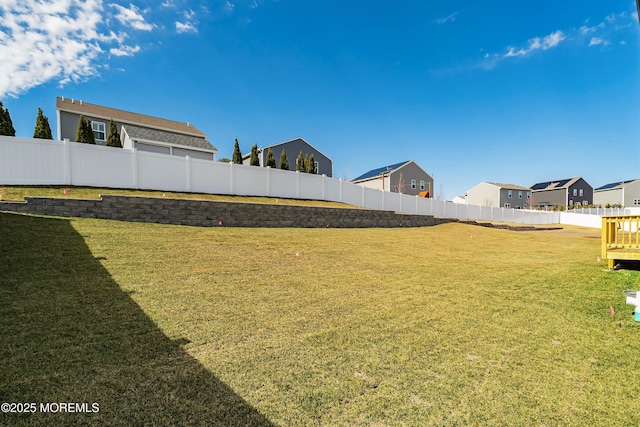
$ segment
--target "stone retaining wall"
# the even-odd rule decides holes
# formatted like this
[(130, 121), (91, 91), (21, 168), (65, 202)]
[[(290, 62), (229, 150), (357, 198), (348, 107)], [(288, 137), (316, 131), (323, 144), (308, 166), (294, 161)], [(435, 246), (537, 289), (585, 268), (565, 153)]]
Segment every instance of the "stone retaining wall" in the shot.
[(448, 221), (430, 216), (398, 214), (388, 211), (266, 204), (226, 202), (159, 198), (103, 195), (100, 200), (87, 200), (37, 197), (26, 197), (26, 202), (0, 202), (0, 211), (69, 217), (95, 218), (137, 222), (146, 222), (198, 226), (265, 227), (326, 228), (368, 228), (413, 227), (432, 226)]

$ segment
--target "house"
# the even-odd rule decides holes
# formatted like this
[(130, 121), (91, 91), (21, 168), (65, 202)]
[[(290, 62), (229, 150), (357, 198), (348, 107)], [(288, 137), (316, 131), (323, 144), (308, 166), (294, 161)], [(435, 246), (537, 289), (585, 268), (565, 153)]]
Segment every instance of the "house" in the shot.
[(464, 196), (455, 196), (451, 201), (452, 203), (459, 204), (467, 204), (466, 197)]
[(434, 182), (432, 177), (412, 160), (399, 163), (386, 166), (371, 170), (352, 180), (351, 183), (362, 185), (369, 188), (412, 195), (417, 195), (424, 192), (427, 198), (433, 198), (433, 188)]
[[(265, 165), (268, 151), (270, 147), (276, 160), (276, 167), (279, 167), (281, 152), (285, 150), (289, 165), (289, 170), (296, 171), (296, 159), (301, 151), (304, 158), (313, 154), (316, 165), (317, 174), (332, 177), (333, 164), (333, 160), (317, 149), (301, 137), (300, 137), (267, 146), (258, 148), (258, 156), (261, 167)], [(243, 155), (243, 164), (249, 164), (250, 160), (250, 153)]]
[(593, 204), (593, 188), (581, 177), (571, 178), (537, 183), (532, 185), (530, 188), (532, 192), (532, 202), (533, 206), (547, 206), (566, 207), (574, 205), (580, 205), (584, 206)]
[(508, 208), (521, 209), (530, 207), (530, 202), (531, 190), (525, 187), (512, 184), (506, 184), (491, 182), (482, 182), (469, 190), (465, 193), (466, 202), (471, 205), (487, 206)]
[(640, 178), (636, 179), (612, 183), (596, 188), (593, 193), (593, 203), (597, 205), (606, 206), (608, 205), (622, 207), (640, 207)]
[(88, 103), (81, 101), (57, 96), (56, 104), (57, 114), (57, 135), (60, 140), (64, 139), (75, 140), (79, 119), (81, 115), (89, 122), (93, 131), (97, 145), (105, 145), (109, 130), (109, 125), (111, 118), (115, 122), (123, 144), (123, 148), (185, 157), (186, 156), (213, 161), (218, 150), (208, 141), (206, 135), (191, 124), (164, 119)]

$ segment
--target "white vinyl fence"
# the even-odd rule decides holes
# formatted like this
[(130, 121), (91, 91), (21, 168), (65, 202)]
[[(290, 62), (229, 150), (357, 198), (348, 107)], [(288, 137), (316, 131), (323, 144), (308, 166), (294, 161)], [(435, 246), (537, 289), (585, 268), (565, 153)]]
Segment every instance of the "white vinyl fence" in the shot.
[[(372, 189), (329, 177), (275, 169), (225, 163), (139, 151), (71, 142), (21, 138), (0, 136), (0, 185), (65, 185), (141, 189), (203, 193), (259, 196), (336, 201), (367, 208), (466, 220), (482, 220), (530, 224), (559, 224), (563, 218), (571, 218), (568, 213), (508, 209), (455, 203), (429, 199)], [(583, 215), (593, 217), (583, 225), (596, 227), (597, 215)]]

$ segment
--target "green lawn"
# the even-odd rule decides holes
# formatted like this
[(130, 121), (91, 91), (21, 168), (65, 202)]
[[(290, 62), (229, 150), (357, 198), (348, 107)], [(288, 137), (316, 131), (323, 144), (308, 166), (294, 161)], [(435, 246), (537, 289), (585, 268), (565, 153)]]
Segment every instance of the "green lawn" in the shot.
[(0, 186), (0, 201), (24, 201), (25, 196), (82, 199), (99, 199), (101, 194), (131, 196), (158, 197), (233, 202), (263, 203), (270, 204), (276, 203), (287, 205), (316, 206), (325, 207), (356, 208), (356, 206), (335, 202), (312, 200), (291, 199), (250, 196), (217, 195), (197, 193), (163, 192), (164, 191), (119, 189), (86, 187), (62, 186)]
[(0, 415), (0, 424), (245, 425), (361, 425), (372, 426), (475, 425), (553, 426), (560, 425), (638, 426), (640, 408), (638, 337), (640, 330), (621, 291), (640, 288), (640, 273), (635, 271), (608, 272), (596, 259), (600, 249), (599, 232), (574, 228), (562, 231), (521, 233), (460, 224), (412, 229), (271, 229), (201, 228), (82, 219), (75, 220), (0, 214), (0, 400), (4, 402), (99, 402), (100, 413), (87, 414)]

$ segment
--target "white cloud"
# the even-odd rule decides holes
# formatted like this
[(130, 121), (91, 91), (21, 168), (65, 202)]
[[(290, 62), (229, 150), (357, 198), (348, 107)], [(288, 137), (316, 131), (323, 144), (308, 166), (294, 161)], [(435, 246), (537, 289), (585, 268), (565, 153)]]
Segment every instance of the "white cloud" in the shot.
[(190, 9), (191, 10), (185, 11), (183, 11), (183, 16), (184, 14), (185, 19), (190, 20), (191, 20), (195, 17), (196, 13), (196, 12)]
[(234, 11), (235, 5), (229, 1), (226, 1), (224, 7), (226, 11), (231, 13)]
[(594, 26), (588, 27), (590, 26), (581, 26), (579, 30), (582, 35), (593, 33), (599, 30), (604, 28), (605, 26), (604, 21), (599, 24)]
[(590, 41), (588, 46), (591, 47), (592, 46), (603, 45), (605, 46), (610, 44), (609, 43), (607, 40), (597, 37), (592, 37), (590, 40)]
[(109, 51), (111, 55), (118, 56), (133, 56), (133, 55), (141, 50), (139, 46), (138, 45), (134, 46), (130, 46), (122, 45), (116, 48), (111, 48)]
[(117, 9), (118, 13), (115, 17), (122, 25), (127, 25), (135, 29), (145, 31), (151, 31), (155, 26), (146, 22), (144, 17), (139, 13), (139, 9), (134, 5), (130, 4), (128, 8), (122, 6), (118, 4), (112, 3), (108, 5)]
[(0, 73), (3, 77), (0, 81), (0, 98), (8, 95), (15, 96), (33, 87), (57, 78), (61, 85), (74, 81), (79, 81), (97, 74), (95, 60), (104, 52), (99, 42), (112, 40), (116, 40), (121, 37), (112, 32), (104, 33), (98, 31), (98, 24), (102, 21), (101, 0), (87, 0), (83, 2), (67, 0), (1, 0), (0, 6)]
[(258, 8), (262, 3), (262, 0), (252, 0), (252, 1), (249, 6), (252, 9)]
[(542, 47), (545, 50), (557, 46), (561, 42), (567, 38), (562, 30), (558, 30), (543, 38)]
[(175, 22), (176, 31), (179, 33), (193, 32), (197, 32), (197, 29), (192, 23), (188, 22), (183, 23), (179, 22)]
[(161, 6), (167, 8), (174, 7), (176, 6), (173, 1), (174, 0), (167, 0), (162, 3), (161, 2)]
[(459, 13), (460, 12), (455, 12), (444, 18), (438, 18), (434, 20), (435, 23), (439, 25), (449, 22), (455, 22), (456, 18)]

